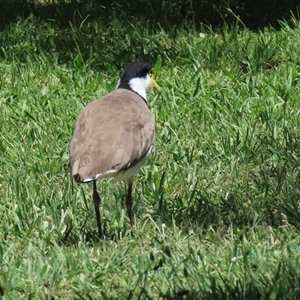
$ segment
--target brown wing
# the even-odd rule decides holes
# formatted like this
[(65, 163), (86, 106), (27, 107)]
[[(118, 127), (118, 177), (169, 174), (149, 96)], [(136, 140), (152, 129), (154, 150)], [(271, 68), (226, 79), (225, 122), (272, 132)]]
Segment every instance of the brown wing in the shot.
[(117, 172), (138, 161), (147, 153), (152, 144), (154, 136), (154, 120), (146, 104), (140, 96), (133, 92), (123, 89), (117, 89), (104, 97), (88, 104), (81, 112), (77, 120), (73, 137), (71, 142), (70, 151), (71, 173), (79, 181), (84, 181), (89, 178), (94, 178), (98, 174), (103, 174), (115, 171)]

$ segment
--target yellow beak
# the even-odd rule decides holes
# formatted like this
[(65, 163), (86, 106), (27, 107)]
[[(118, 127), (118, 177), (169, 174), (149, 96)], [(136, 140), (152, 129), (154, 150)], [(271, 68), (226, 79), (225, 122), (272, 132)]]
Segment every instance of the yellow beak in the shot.
[(151, 86), (156, 89), (156, 90), (160, 92), (161, 90), (161, 89), (152, 77), (151, 78)]

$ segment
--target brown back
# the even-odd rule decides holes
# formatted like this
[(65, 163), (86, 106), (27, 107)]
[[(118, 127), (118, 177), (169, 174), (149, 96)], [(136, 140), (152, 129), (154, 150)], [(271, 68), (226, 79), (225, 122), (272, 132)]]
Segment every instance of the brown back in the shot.
[(144, 101), (140, 96), (133, 92), (125, 89), (118, 89), (103, 97), (88, 104), (81, 112), (77, 120), (73, 137), (71, 142), (70, 151), (71, 173), (79, 181), (83, 181), (88, 178), (95, 178), (96, 174), (103, 174), (113, 169), (117, 171), (124, 169), (128, 164), (132, 164), (142, 158), (147, 152), (152, 144), (154, 136), (154, 121), (149, 109)]

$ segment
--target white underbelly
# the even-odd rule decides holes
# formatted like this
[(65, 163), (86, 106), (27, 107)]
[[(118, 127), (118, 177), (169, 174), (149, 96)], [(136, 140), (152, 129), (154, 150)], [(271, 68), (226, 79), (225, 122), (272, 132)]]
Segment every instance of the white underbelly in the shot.
[(146, 155), (140, 160), (131, 167), (129, 165), (129, 168), (122, 172), (118, 172), (115, 176), (115, 180), (125, 180), (129, 179), (134, 176), (137, 172), (143, 165), (150, 154), (151, 154), (152, 146), (151, 146)]
[[(95, 177), (95, 179), (102, 179), (109, 178), (113, 178), (117, 181), (130, 179), (130, 178), (134, 176), (137, 172), (143, 165), (150, 154), (151, 154), (152, 146), (151, 146), (145, 156), (131, 167), (129, 164), (128, 168), (124, 171), (118, 171), (114, 169), (109, 171), (105, 173), (97, 174)], [(90, 178), (89, 178), (85, 180), (85, 182), (89, 182), (94, 179)]]

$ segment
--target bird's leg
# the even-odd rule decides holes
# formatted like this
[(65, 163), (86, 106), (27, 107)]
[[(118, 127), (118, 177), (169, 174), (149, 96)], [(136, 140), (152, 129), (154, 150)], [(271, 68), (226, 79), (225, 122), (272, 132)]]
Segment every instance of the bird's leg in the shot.
[(132, 193), (133, 177), (127, 181), (128, 190), (127, 188), (127, 195), (125, 203), (127, 209), (127, 213), (130, 220), (130, 223), (133, 227), (134, 225), (134, 220), (132, 214)]
[(96, 180), (94, 180), (93, 183), (93, 199), (96, 216), (97, 224), (98, 228), (98, 232), (99, 238), (102, 238), (102, 232), (101, 221), (100, 208), (99, 208), (101, 200), (99, 195), (97, 191)]

